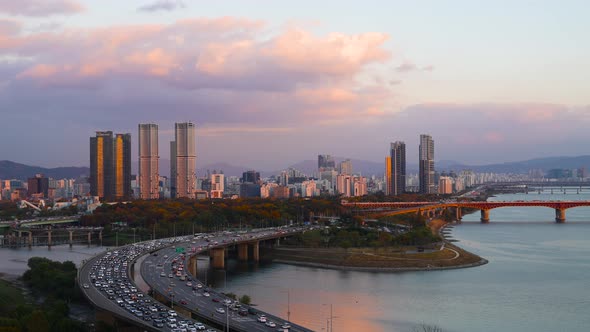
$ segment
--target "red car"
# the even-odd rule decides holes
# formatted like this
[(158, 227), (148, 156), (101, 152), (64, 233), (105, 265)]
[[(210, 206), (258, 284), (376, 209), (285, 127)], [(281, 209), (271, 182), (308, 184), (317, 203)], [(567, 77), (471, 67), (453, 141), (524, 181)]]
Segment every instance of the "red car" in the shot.
[(216, 298), (212, 298), (212, 301), (215, 302), (220, 302), (220, 299)]
[(180, 304), (185, 305), (187, 304), (187, 301), (186, 300), (182, 300), (181, 299)]

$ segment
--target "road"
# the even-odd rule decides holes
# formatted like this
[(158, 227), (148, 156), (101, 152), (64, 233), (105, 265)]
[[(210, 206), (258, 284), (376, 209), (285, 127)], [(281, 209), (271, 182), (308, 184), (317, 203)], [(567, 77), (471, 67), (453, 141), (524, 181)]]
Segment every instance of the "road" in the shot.
[[(187, 281), (180, 281), (178, 277), (169, 278), (174, 260), (180, 261), (181, 253), (177, 253), (174, 248), (169, 247), (157, 251), (157, 256), (153, 255), (142, 262), (140, 270), (142, 277), (151, 288), (169, 299), (174, 299), (174, 306), (180, 306), (225, 326), (227, 320), (232, 330), (248, 331), (272, 331), (268, 326), (257, 321), (258, 315), (249, 314), (245, 316), (238, 315), (237, 311), (229, 310), (223, 304), (223, 300), (228, 298), (213, 289), (206, 289), (210, 296), (205, 296), (205, 286), (201, 289), (194, 290), (186, 285)], [(251, 232), (237, 237), (229, 233), (216, 235), (208, 238), (194, 239), (176, 244), (175, 247), (196, 248), (195, 253), (188, 253), (183, 266), (188, 267), (188, 254), (194, 255), (212, 248), (222, 247), (257, 240), (283, 237), (306, 230), (302, 228), (293, 230), (288, 233), (280, 230), (267, 230)], [(268, 320), (275, 322), (278, 329), (286, 320), (255, 309), (257, 313), (265, 315)], [(296, 324), (291, 324), (289, 331), (297, 332), (312, 331)], [(195, 276), (191, 275), (192, 283), (198, 282), (204, 286), (204, 282), (196, 281)], [(215, 310), (222, 307), (226, 312), (222, 314)], [(217, 299), (221, 301), (216, 303), (212, 300)], [(183, 306), (180, 301), (187, 301)], [(216, 242), (219, 245), (211, 245)]]

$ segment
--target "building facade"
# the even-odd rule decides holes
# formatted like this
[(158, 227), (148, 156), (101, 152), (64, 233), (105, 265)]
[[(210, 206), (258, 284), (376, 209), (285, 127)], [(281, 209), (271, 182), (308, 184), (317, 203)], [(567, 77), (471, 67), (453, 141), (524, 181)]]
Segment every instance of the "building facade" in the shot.
[(36, 174), (35, 177), (29, 178), (27, 182), (28, 184), (28, 197), (49, 198), (49, 179), (41, 174)]
[(91, 195), (109, 199), (114, 196), (114, 167), (113, 158), (114, 154), (113, 143), (113, 135), (112, 131), (101, 131), (96, 132), (96, 136), (90, 138), (90, 175), (89, 179)]
[(174, 198), (180, 198), (182, 197), (194, 199), (196, 187), (196, 154), (195, 125), (191, 121), (186, 123), (175, 123), (175, 141), (171, 143), (171, 177), (173, 178), (171, 190)]
[(435, 188), (434, 178), (435, 174), (434, 161), (434, 141), (430, 135), (424, 135), (424, 134), (420, 136), (419, 154), (419, 185), (420, 193), (425, 194), (429, 194), (436, 193)]
[(406, 146), (404, 142), (398, 141), (390, 144), (390, 153), (388, 158), (386, 158), (386, 195), (398, 195), (404, 193), (406, 190)]
[(159, 199), (159, 161), (158, 138), (158, 125), (154, 124), (138, 124), (139, 160), (138, 176), (139, 194), (139, 198), (144, 199)]
[(131, 134), (116, 134), (114, 141), (114, 156), (113, 160), (114, 172), (114, 199), (126, 199), (131, 197)]

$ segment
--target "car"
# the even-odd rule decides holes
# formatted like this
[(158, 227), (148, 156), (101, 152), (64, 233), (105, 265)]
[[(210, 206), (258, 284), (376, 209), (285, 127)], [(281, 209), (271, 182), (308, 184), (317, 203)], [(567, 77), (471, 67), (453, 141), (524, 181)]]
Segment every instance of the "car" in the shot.
[(187, 282), (186, 285), (188, 287), (192, 287), (192, 283), (191, 282)]
[(258, 322), (262, 323), (266, 323), (267, 321), (266, 316), (262, 315), (258, 317), (257, 320)]
[(224, 314), (225, 312), (225, 310), (223, 308), (219, 307), (217, 309), (216, 307), (216, 312), (221, 313), (219, 314)]
[(159, 328), (163, 328), (164, 326), (164, 324), (160, 321), (158, 321), (154, 320), (152, 324), (154, 326)]
[(160, 275), (160, 277), (166, 277), (166, 276), (165, 272), (161, 272)]
[(241, 316), (246, 316), (248, 315), (248, 311), (245, 309), (240, 309), (238, 313)]
[(283, 329), (290, 329), (291, 327), (291, 325), (287, 322), (286, 322), (282, 324), (281, 327)]
[(185, 305), (188, 303), (186, 300), (182, 300), (181, 299), (180, 304)]
[(202, 296), (208, 297), (211, 295), (207, 292), (206, 292), (202, 294), (204, 295)]
[(220, 302), (220, 299), (216, 298), (212, 298), (212, 301), (215, 302)]
[(88, 289), (89, 287), (89, 285), (85, 283), (84, 285), (83, 283), (83, 288)]
[(266, 321), (265, 324), (267, 326), (272, 328), (276, 327), (276, 324), (274, 322), (270, 321)]

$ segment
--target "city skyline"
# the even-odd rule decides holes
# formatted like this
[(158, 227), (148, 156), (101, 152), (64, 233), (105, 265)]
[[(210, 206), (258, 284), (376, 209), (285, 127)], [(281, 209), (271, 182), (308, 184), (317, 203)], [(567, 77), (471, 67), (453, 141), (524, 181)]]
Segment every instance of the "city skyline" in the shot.
[[(588, 2), (568, 1), (569, 7), (546, 1), (543, 5), (511, 4), (511, 15), (505, 15), (501, 5), (454, 1), (446, 5), (431, 0), (422, 5), (397, 1), (365, 3), (327, 1), (313, 4), (314, 11), (305, 10), (312, 3), (249, 5), (245, 2), (220, 1), (203, 8), (190, 1), (163, 11), (148, 0), (136, 0), (123, 3), (110, 0), (56, 0), (41, 6), (39, 0), (26, 0), (26, 5), (14, 7), (8, 2), (0, 4), (1, 70), (0, 98), (3, 120), (12, 125), (3, 128), (3, 137), (17, 137), (32, 126), (52, 149), (42, 149), (35, 139), (23, 138), (15, 150), (10, 139), (0, 140), (0, 152), (4, 159), (45, 166), (87, 165), (85, 137), (96, 130), (133, 131), (137, 123), (157, 123), (164, 129), (191, 118), (197, 125), (197, 145), (202, 163), (231, 162), (261, 169), (277, 169), (323, 151), (364, 160), (382, 161), (383, 146), (398, 137), (411, 146), (419, 144), (413, 133), (426, 131), (437, 137), (438, 153), (448, 159), (475, 165), (550, 156), (586, 154), (587, 127), (590, 122), (590, 110), (586, 90), (590, 68), (585, 60), (590, 54), (590, 47), (583, 43), (589, 23), (579, 14), (588, 11)], [(160, 131), (160, 154), (166, 157), (175, 132), (171, 129)], [(407, 160), (415, 160), (418, 153), (409, 148)], [(252, 146), (267, 152), (262, 158), (253, 152)], [(424, 12), (424, 5), (434, 10)]]

